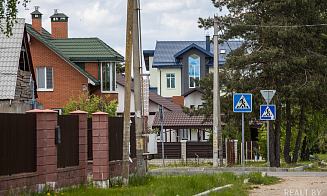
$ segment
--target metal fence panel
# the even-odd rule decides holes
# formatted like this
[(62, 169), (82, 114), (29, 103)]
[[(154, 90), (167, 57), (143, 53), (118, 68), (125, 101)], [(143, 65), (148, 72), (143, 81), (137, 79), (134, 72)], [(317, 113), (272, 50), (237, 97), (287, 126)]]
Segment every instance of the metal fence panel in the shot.
[[(164, 154), (165, 158), (170, 159), (180, 159), (181, 157), (181, 143), (179, 142), (164, 142)], [(162, 159), (162, 142), (157, 142), (157, 146), (158, 154), (155, 154), (154, 157), (156, 159)]]
[(92, 118), (88, 118), (87, 123), (87, 136), (88, 152), (88, 160), (93, 160), (93, 146), (92, 131)]
[(58, 115), (58, 125), (60, 126), (61, 136), (61, 143), (57, 145), (57, 159), (58, 157), (57, 166), (59, 168), (63, 168), (71, 166), (78, 166), (79, 164), (79, 116), (77, 115)]
[(0, 142), (0, 175), (8, 175), (21, 173), (26, 172), (36, 172), (36, 114), (0, 114), (0, 135), (1, 133)]
[[(109, 143), (109, 161), (122, 160), (123, 158), (123, 136), (124, 122), (124, 118), (122, 117), (108, 117), (108, 125), (109, 139), (108, 137)], [(132, 119), (131, 117), (130, 136), (130, 157), (135, 159), (136, 155), (136, 147), (135, 126), (135, 121), (134, 116)]]
[(199, 156), (198, 158), (212, 158), (213, 156), (213, 146), (212, 142), (187, 142), (186, 145), (186, 154), (187, 158), (197, 158), (197, 156)]

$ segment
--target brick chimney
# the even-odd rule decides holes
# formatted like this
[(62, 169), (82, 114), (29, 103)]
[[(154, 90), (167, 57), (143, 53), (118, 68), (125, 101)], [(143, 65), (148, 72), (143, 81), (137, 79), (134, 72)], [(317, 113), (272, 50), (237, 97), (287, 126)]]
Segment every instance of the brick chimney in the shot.
[(39, 7), (40, 6), (35, 6), (35, 11), (31, 13), (32, 17), (32, 28), (38, 32), (38, 33), (42, 34), (42, 13), (41, 13), (38, 11)]
[(54, 13), (51, 17), (50, 15), (51, 21), (51, 30), (52, 38), (68, 38), (68, 16), (62, 13), (58, 13), (58, 9), (56, 9), (55, 8)]

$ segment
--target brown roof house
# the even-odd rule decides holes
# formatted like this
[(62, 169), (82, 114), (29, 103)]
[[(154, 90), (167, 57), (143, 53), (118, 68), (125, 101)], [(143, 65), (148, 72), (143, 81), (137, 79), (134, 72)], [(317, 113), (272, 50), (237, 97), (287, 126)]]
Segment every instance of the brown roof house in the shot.
[[(29, 47), (29, 38), (27, 34), (25, 23), (25, 19), (17, 19), (17, 23), (14, 23), (12, 30), (13, 34), (9, 37), (0, 32), (0, 113), (23, 113), (34, 108), (43, 109), (42, 104), (36, 102), (37, 95), (34, 70)], [(1, 25), (6, 26), (5, 20), (1, 20)]]

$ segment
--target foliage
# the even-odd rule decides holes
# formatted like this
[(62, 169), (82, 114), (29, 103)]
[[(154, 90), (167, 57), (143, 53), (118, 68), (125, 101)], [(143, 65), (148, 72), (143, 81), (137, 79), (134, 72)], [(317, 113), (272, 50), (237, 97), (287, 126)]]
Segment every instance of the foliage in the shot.
[(148, 134), (155, 134), (159, 135), (160, 129), (158, 128), (152, 129), (151, 126), (148, 126)]
[(114, 116), (116, 115), (117, 107), (118, 107), (117, 100), (113, 100), (109, 102), (106, 100), (108, 100), (110, 95), (105, 95), (105, 99), (94, 94), (90, 95), (89, 92), (83, 92), (78, 95), (78, 99), (77, 97), (76, 99), (72, 91), (72, 96), (67, 103), (64, 104), (63, 111), (63, 115), (69, 115), (69, 112), (79, 110), (88, 112), (88, 118), (91, 118), (91, 114), (95, 112), (99, 112), (100, 111), (108, 113), (108, 116)]
[(116, 66), (116, 73), (121, 75), (124, 76), (125, 76), (125, 64), (123, 63), (117, 63)]
[[(225, 124), (231, 119), (235, 120), (239, 119), (239, 115), (232, 112), (232, 97), (234, 93), (253, 93), (253, 112), (246, 115), (247, 120), (259, 120), (260, 105), (266, 104), (260, 95), (260, 90), (267, 89), (275, 89), (276, 93), (272, 102), (276, 106), (276, 119), (273, 132), (276, 137), (272, 146), (275, 151), (273, 155), (275, 159), (274, 163), (278, 166), (279, 160), (281, 127), (284, 121), (281, 111), (282, 104), (289, 102), (293, 107), (298, 106), (301, 112), (292, 119), (292, 129), (295, 120), (299, 119), (297, 129), (298, 136), (294, 150), (296, 155), (300, 147), (300, 143), (303, 137), (302, 133), (310, 134), (306, 126), (309, 111), (321, 111), (327, 107), (325, 99), (326, 95), (327, 70), (326, 65), (326, 40), (324, 34), (327, 30), (326, 26), (319, 26), (288, 28), (276, 26), (289, 26), (319, 24), (326, 24), (326, 14), (327, 2), (318, 0), (304, 1), (291, 0), (285, 1), (274, 0), (268, 1), (262, 1), (258, 0), (248, 1), (213, 0), (213, 5), (221, 10), (225, 5), (230, 13), (219, 17), (220, 42), (227, 41), (231, 39), (240, 39), (244, 42), (240, 48), (229, 53), (220, 76), (221, 81), (224, 85), (223, 92), (224, 96), (221, 97), (221, 108)], [(210, 17), (206, 19), (199, 18), (199, 27), (207, 29), (213, 26), (213, 18)], [(206, 91), (210, 94), (203, 97), (209, 100), (207, 106), (212, 108), (212, 91)], [(208, 116), (213, 109), (203, 108), (203, 111), (193, 111), (194, 115), (202, 112)], [(211, 76), (204, 80), (212, 82)], [(309, 135), (307, 140), (311, 144)]]
[(263, 176), (261, 171), (256, 171), (258, 172), (253, 172), (248, 175), (249, 179), (249, 183), (250, 182), (254, 184), (261, 184), (268, 185), (275, 184), (279, 182), (279, 179), (271, 176), (267, 176), (267, 174), (264, 176)]
[[(170, 195), (193, 195), (215, 188), (229, 184), (233, 184), (235, 187), (225, 189), (221, 192), (212, 193), (209, 195), (236, 195), (243, 196), (248, 195), (249, 186), (253, 183), (243, 183), (245, 179), (249, 177), (248, 175), (241, 175), (239, 176), (229, 172), (225, 172), (217, 174), (216, 173), (208, 174), (182, 175), (160, 175), (156, 176), (148, 175), (144, 177), (132, 176), (132, 180), (130, 176), (130, 187), (125, 187), (120, 184), (112, 184), (109, 189), (102, 188), (98, 186), (88, 185), (80, 185), (75, 187), (71, 187), (60, 190), (59, 195), (155, 195), (159, 196)], [(278, 178), (265, 176), (260, 178), (262, 183), (273, 184), (279, 182)], [(259, 173), (257, 174), (249, 174), (255, 176), (260, 175)], [(53, 191), (49, 195), (55, 195)]]
[(6, 24), (6, 26), (2, 26), (1, 22), (0, 24), (0, 28), (1, 32), (8, 36), (8, 37), (14, 34), (12, 32), (12, 28), (14, 25), (14, 23), (17, 23), (17, 16), (18, 12), (17, 5), (21, 4), (22, 6), (26, 8), (28, 2), (29, 4), (30, 0), (0, 0), (0, 21), (3, 20), (5, 20)]

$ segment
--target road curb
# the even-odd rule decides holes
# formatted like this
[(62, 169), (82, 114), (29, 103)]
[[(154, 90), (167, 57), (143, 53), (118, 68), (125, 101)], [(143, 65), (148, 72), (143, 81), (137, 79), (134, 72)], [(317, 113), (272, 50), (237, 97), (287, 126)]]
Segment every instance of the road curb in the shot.
[(202, 196), (207, 195), (213, 192), (218, 192), (224, 190), (222, 189), (231, 188), (235, 185), (231, 184), (226, 185), (221, 187), (219, 187), (205, 191), (201, 193), (194, 195), (192, 196)]

